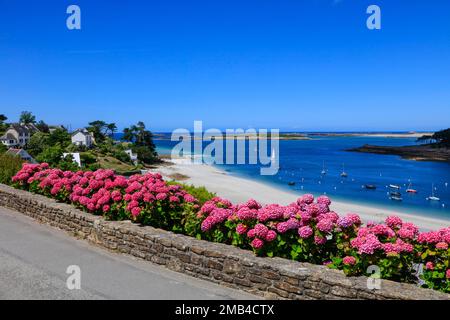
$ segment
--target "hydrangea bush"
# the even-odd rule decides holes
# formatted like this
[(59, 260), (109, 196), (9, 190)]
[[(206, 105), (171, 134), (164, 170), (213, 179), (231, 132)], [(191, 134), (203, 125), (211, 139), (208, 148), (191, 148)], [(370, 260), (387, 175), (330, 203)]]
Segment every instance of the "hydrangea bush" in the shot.
[(98, 215), (102, 215), (111, 220), (120, 220), (129, 219), (133, 221), (177, 232), (183, 231), (182, 226), (185, 220), (189, 219), (198, 208), (197, 200), (178, 185), (168, 185), (158, 173), (150, 173), (143, 175), (134, 175), (127, 179), (123, 176), (117, 175), (111, 170), (83, 171), (74, 172), (51, 168), (45, 163), (40, 164), (24, 164), (22, 168), (12, 179), (14, 186), (23, 189), (54, 198), (62, 202), (71, 203), (83, 210)]
[(327, 265), (328, 267), (342, 270), (349, 276), (367, 275), (369, 266), (375, 265), (380, 269), (380, 278), (413, 283), (423, 279), (424, 286), (450, 293), (450, 273), (449, 260), (450, 228), (444, 228), (438, 231), (420, 233), (418, 227), (395, 216), (388, 217), (383, 223), (370, 223), (363, 225), (359, 216), (353, 213), (341, 216), (330, 210), (331, 200), (325, 196), (320, 196), (315, 200), (313, 195), (302, 195), (295, 203), (284, 206), (273, 204), (263, 206), (254, 200), (250, 200), (243, 204), (234, 205), (225, 199), (215, 198), (203, 205), (200, 210), (198, 216), (201, 220), (197, 237), (208, 240), (232, 244), (245, 249), (251, 249), (259, 256), (278, 256), (304, 262)]
[(199, 208), (198, 201), (179, 185), (166, 183), (159, 174), (134, 175), (129, 178), (114, 174), (113, 170), (105, 170), (72, 172), (49, 168), (47, 164), (24, 164), (22, 168), (12, 179), (14, 186), (73, 204), (82, 210), (114, 220), (130, 220), (211, 241), (224, 243), (251, 250), (260, 256), (276, 256), (300, 261), (326, 265), (331, 268), (340, 269), (350, 276), (366, 275), (369, 266), (378, 266), (381, 278), (412, 283), (422, 280), (423, 286), (450, 293), (450, 228), (421, 233), (415, 224), (404, 222), (397, 216), (388, 217), (383, 223), (369, 223), (363, 225), (359, 216), (353, 212), (341, 217), (330, 209), (331, 201), (327, 196), (314, 197), (308, 194), (302, 196), (294, 203), (284, 206), (276, 204), (263, 205), (252, 199), (242, 204), (235, 205), (223, 198), (215, 197), (207, 201)]

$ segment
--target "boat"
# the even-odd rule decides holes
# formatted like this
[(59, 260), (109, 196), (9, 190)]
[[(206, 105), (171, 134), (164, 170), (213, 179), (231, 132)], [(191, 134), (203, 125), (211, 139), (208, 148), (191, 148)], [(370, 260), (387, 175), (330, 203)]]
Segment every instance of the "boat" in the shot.
[(414, 193), (414, 194), (418, 192), (417, 190), (412, 188), (412, 183), (410, 182), (406, 191), (408, 193)]
[(393, 191), (395, 192), (390, 192), (390, 195), (393, 196), (401, 197), (401, 193), (399, 192), (397, 192)]
[(397, 185), (391, 184), (390, 183), (389, 188), (394, 189), (400, 189), (401, 187)]
[(426, 198), (427, 200), (432, 201), (440, 201), (440, 198), (435, 196), (434, 191), (435, 187), (434, 189), (434, 184), (432, 184), (432, 195)]
[(348, 175), (345, 171), (345, 164), (343, 164), (343, 170), (341, 174), (339, 175), (344, 178), (348, 177)]
[(326, 175), (327, 172), (325, 168), (325, 161), (323, 161), (323, 168), (321, 172), (321, 175)]
[(394, 195), (390, 197), (391, 200), (398, 201), (402, 201), (403, 200), (401, 196), (396, 196)]
[(296, 183), (292, 181), (291, 181), (289, 182), (288, 183), (289, 186), (294, 186)]
[(376, 188), (376, 186), (371, 184), (368, 184), (364, 185), (365, 188), (371, 190), (375, 190)]

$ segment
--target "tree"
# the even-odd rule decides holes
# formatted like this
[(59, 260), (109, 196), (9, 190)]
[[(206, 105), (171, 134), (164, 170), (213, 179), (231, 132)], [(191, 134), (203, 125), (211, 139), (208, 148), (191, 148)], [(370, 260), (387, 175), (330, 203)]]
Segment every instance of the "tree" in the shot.
[(117, 131), (117, 127), (115, 123), (109, 123), (111, 124), (107, 124), (106, 129), (109, 134), (109, 136), (112, 138), (113, 137), (115, 132)]
[(87, 130), (92, 133), (96, 142), (96, 143), (100, 143), (104, 141), (106, 137), (105, 136), (105, 129), (107, 125), (106, 122), (99, 120), (95, 120), (97, 121), (90, 122), (88, 127)]
[(6, 131), (7, 127), (6, 123), (4, 122), (8, 119), (4, 114), (0, 114), (0, 133), (4, 133), (2, 132)]
[(47, 133), (41, 132), (37, 132), (32, 136), (28, 142), (27, 147), (27, 152), (34, 157), (36, 157), (46, 149), (49, 145), (49, 134)]
[(58, 165), (62, 158), (63, 154), (63, 150), (60, 145), (54, 145), (56, 146), (51, 146), (47, 148), (36, 157), (37, 162), (45, 162), (54, 167)]
[(50, 132), (49, 127), (43, 120), (40, 120), (36, 125), (36, 126), (39, 130), (40, 131), (45, 133), (49, 133)]
[(446, 147), (450, 147), (450, 128), (443, 130), (434, 133), (432, 137), (439, 145)]
[(124, 131), (123, 140), (134, 143), (132, 149), (137, 155), (139, 161), (150, 164), (153, 163), (158, 162), (159, 160), (153, 140), (153, 135), (151, 131), (147, 130), (145, 125), (141, 120), (135, 125), (133, 125), (129, 128), (125, 128)]
[(26, 111), (22, 111), (21, 115), (20, 116), (20, 123), (27, 124), (35, 124), (36, 122), (36, 117), (30, 112)]
[(57, 128), (52, 133), (38, 132), (33, 135), (30, 139), (27, 145), (27, 151), (34, 157), (36, 157), (49, 147), (59, 146), (63, 150), (67, 149), (67, 148), (71, 143), (71, 138), (69, 133), (65, 129)]

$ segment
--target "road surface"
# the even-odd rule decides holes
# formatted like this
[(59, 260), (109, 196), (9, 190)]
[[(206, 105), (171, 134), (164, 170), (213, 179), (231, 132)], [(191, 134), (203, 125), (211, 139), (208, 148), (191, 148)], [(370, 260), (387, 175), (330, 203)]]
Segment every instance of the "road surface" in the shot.
[[(75, 239), (64, 232), (39, 223), (19, 213), (0, 207), (0, 299), (171, 299), (257, 299), (257, 297), (243, 292), (220, 286), (171, 271), (145, 261), (138, 260), (126, 255), (116, 254), (91, 245), (85, 241)], [(80, 283), (81, 289), (69, 290), (66, 283), (70, 274), (66, 274), (67, 268), (72, 265), (79, 266), (81, 272)]]

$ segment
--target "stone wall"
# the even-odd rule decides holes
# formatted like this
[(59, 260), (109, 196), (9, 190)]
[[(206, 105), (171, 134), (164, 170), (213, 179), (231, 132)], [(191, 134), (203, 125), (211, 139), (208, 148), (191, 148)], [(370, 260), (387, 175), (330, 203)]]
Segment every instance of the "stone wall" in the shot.
[(48, 198), (0, 184), (0, 205), (20, 212), (38, 221), (66, 231), (76, 236), (90, 241), (105, 248), (134, 256), (164, 266), (169, 269), (209, 281), (249, 292), (266, 298), (279, 299), (285, 298), (290, 299), (449, 299), (450, 295), (443, 294), (432, 290), (422, 289), (414, 285), (381, 280), (381, 290), (368, 290), (366, 277), (347, 277), (340, 271), (329, 269), (325, 267), (278, 258), (263, 258), (255, 257), (252, 252), (243, 250), (232, 246), (204, 241), (154, 228), (126, 222), (107, 221), (103, 218), (83, 212), (69, 205), (60, 203)]

